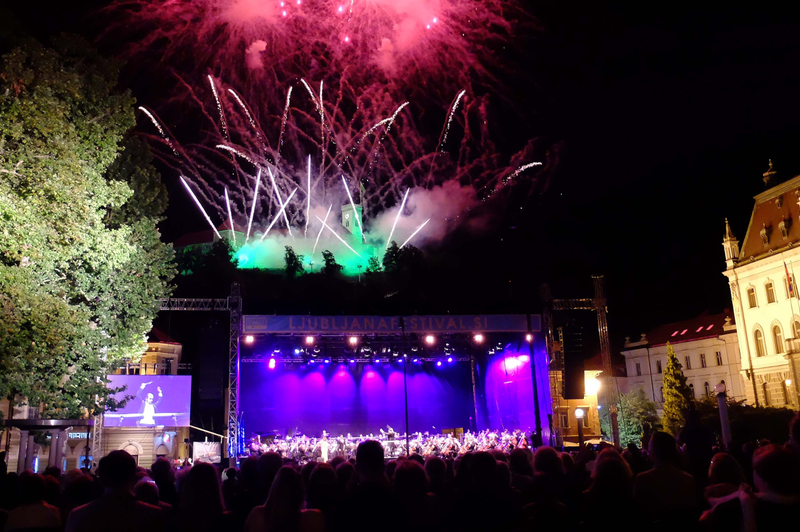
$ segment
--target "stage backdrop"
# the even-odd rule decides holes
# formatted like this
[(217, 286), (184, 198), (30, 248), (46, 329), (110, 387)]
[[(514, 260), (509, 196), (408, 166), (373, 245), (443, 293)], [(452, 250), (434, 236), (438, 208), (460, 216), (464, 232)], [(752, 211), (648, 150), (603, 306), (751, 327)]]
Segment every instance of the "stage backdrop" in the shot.
[[(398, 362), (370, 364), (362, 363), (340, 364), (335, 363), (289, 364), (278, 363), (271, 370), (266, 360), (262, 362), (242, 362), (240, 374), (240, 409), (249, 438), (254, 433), (292, 433), (296, 430), (311, 436), (320, 436), (324, 429), (332, 434), (376, 434), (389, 424), (398, 434), (405, 431), (402, 365)], [(409, 426), (412, 432), (441, 432), (442, 428), (487, 429), (534, 429), (535, 421), (530, 351), (527, 343), (508, 345), (504, 352), (481, 359), (476, 367), (477, 405), (473, 399), (470, 363), (465, 361), (445, 362), (439, 368), (432, 362), (410, 363), (408, 369)], [(546, 362), (543, 346), (536, 345), (537, 380), (544, 437), (548, 437), (548, 415), (551, 411)], [(477, 424), (474, 419), (477, 406)]]

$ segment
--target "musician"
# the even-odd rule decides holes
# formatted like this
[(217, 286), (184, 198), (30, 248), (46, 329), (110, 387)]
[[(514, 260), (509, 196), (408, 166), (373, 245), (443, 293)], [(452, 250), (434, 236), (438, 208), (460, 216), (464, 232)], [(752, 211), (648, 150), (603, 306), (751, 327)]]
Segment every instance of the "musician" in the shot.
[(161, 402), (163, 398), (163, 393), (161, 388), (157, 386), (158, 400), (154, 402), (154, 397), (153, 393), (147, 393), (143, 398), (142, 395), (147, 385), (152, 382), (142, 383), (139, 390), (137, 392), (136, 397), (142, 402), (139, 410), (139, 414), (142, 414), (142, 418), (138, 423), (139, 426), (145, 425), (156, 426), (155, 415), (156, 411), (155, 409)]
[(321, 458), (322, 462), (328, 462), (328, 451), (329, 449), (327, 435), (327, 433), (324, 429), (322, 439), (320, 443), (321, 453)]

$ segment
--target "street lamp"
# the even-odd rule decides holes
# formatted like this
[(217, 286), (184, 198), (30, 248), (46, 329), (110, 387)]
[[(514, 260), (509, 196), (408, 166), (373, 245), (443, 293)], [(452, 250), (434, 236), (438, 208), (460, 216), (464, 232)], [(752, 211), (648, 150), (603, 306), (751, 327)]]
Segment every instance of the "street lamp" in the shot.
[(715, 387), (718, 402), (721, 425), (723, 440), (726, 449), (730, 450), (730, 445), (732, 438), (727, 404), (726, 385), (723, 383), (718, 383)]
[(583, 448), (584, 443), (583, 420), (585, 415), (585, 411), (580, 408), (576, 408), (574, 413), (577, 420), (578, 430), (578, 439), (579, 447)]

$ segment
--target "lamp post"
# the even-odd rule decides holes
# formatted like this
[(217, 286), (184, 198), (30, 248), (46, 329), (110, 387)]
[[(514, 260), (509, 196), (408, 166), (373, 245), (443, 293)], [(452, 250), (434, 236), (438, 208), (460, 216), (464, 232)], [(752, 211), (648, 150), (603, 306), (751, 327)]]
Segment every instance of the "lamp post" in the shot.
[(583, 420), (585, 415), (585, 411), (580, 408), (576, 408), (574, 413), (577, 421), (578, 429), (578, 440), (579, 448), (583, 448), (584, 443)]
[(726, 386), (723, 382), (716, 385), (715, 390), (717, 395), (723, 440), (726, 449), (730, 451), (730, 446), (732, 438), (731, 433), (728, 411), (727, 404)]

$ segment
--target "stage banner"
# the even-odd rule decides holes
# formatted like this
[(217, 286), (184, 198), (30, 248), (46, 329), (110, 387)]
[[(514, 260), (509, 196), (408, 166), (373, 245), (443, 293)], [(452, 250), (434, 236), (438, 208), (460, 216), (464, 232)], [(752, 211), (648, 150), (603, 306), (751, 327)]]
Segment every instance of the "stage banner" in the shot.
[[(245, 315), (243, 322), (243, 334), (276, 333), (352, 333), (357, 334), (400, 333), (401, 317), (363, 316), (297, 316), (275, 315)], [(406, 333), (440, 333), (479, 332), (483, 333), (498, 332), (539, 332), (541, 328), (541, 315), (432, 315), (428, 316), (403, 316)]]
[(217, 464), (221, 462), (221, 444), (218, 442), (211, 442), (206, 441), (202, 442), (193, 442), (192, 446), (193, 454), (193, 463), (203, 462)]

